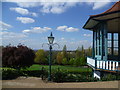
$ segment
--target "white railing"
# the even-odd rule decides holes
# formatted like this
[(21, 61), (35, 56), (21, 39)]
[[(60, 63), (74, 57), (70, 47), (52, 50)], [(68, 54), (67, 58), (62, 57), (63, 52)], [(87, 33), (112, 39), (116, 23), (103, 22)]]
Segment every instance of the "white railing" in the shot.
[(87, 57), (87, 63), (93, 67), (95, 67), (95, 60), (91, 58)]
[(87, 57), (87, 63), (91, 66), (97, 69), (101, 69), (115, 71), (120, 71), (120, 65), (119, 67), (120, 63), (119, 65), (120, 61), (104, 60), (97, 60)]

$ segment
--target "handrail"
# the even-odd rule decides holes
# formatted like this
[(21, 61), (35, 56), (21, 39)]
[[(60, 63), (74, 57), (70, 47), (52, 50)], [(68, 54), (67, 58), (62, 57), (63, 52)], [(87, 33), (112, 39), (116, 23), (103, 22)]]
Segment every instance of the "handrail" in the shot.
[(120, 71), (119, 67), (119, 63), (120, 61), (106, 60), (100, 60), (94, 59), (90, 57), (87, 57), (87, 63), (91, 66), (95, 68), (93, 69), (100, 69), (114, 71)]

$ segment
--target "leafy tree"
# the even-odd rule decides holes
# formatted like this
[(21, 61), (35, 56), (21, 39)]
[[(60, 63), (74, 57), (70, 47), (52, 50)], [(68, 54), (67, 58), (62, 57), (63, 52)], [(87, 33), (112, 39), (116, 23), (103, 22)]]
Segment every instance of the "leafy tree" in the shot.
[(42, 49), (38, 50), (35, 54), (36, 56), (34, 60), (35, 63), (44, 64), (48, 64), (48, 62), (45, 51)]
[(76, 58), (71, 58), (68, 63), (70, 65), (74, 65), (75, 59)]
[(80, 66), (82, 66), (86, 65), (86, 58), (85, 57), (81, 57), (80, 60)]
[(90, 46), (87, 51), (88, 51), (87, 54), (87, 56), (92, 56), (92, 48)]
[(67, 53), (67, 49), (66, 45), (64, 45), (62, 53), (63, 53), (63, 58), (68, 58)]
[(82, 49), (81, 54), (82, 52), (82, 57), (85, 57), (85, 50), (83, 45), (82, 44)]
[(78, 47), (76, 51), (76, 57), (75, 58), (77, 59), (81, 57), (82, 55), (80, 54), (82, 54), (80, 50), (80, 47)]
[(58, 52), (57, 57), (57, 62), (58, 64), (62, 64), (62, 62), (63, 56), (61, 52)]
[(11, 45), (7, 46), (3, 48), (2, 49), (2, 63), (3, 67), (10, 67), (18, 69), (23, 68), (29, 67), (34, 63), (34, 59), (35, 55), (33, 50), (27, 47), (28, 46), (18, 45), (17, 47), (15, 46), (9, 46)]
[(81, 65), (81, 61), (80, 58), (76, 58), (74, 61), (74, 66), (80, 66)]
[(68, 63), (67, 58), (63, 58), (62, 63), (63, 65), (67, 65)]

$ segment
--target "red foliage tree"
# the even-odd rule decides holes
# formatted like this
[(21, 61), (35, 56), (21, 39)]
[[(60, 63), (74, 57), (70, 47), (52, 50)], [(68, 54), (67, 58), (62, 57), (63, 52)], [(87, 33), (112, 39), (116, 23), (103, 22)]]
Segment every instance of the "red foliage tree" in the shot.
[(34, 58), (35, 56), (34, 51), (26, 46), (20, 45), (16, 46), (18, 47), (12, 46), (7, 46), (2, 49), (2, 63), (3, 67), (10, 67), (18, 69), (22, 68), (29, 67), (34, 63)]

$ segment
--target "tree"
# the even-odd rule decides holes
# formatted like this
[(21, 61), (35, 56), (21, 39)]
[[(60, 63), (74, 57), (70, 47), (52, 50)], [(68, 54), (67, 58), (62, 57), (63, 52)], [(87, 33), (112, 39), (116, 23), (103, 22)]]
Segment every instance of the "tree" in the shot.
[(85, 57), (85, 52), (83, 44), (82, 47), (82, 52), (81, 50), (82, 57)]
[(62, 53), (63, 53), (63, 58), (68, 58), (67, 53), (67, 49), (66, 45), (64, 45)]
[(45, 51), (42, 49), (38, 50), (35, 54), (35, 58), (34, 61), (35, 63), (44, 64), (48, 64), (48, 62)]
[(74, 65), (75, 59), (76, 58), (71, 58), (68, 63), (70, 65)]
[(20, 45), (16, 46), (7, 46), (2, 49), (2, 63), (3, 67), (10, 67), (18, 69), (23, 68), (30, 67), (34, 62), (34, 58), (35, 56), (34, 51), (26, 46)]
[(90, 46), (87, 51), (88, 51), (87, 54), (87, 56), (92, 56), (92, 48)]
[(81, 57), (82, 55), (80, 54), (82, 54), (80, 50), (80, 47), (78, 47), (76, 51), (76, 57), (75, 58), (77, 59)]
[(57, 57), (57, 62), (59, 65), (63, 63), (62, 62), (63, 56), (61, 52), (58, 52)]
[(62, 63), (63, 65), (67, 65), (68, 63), (67, 58), (63, 58)]

